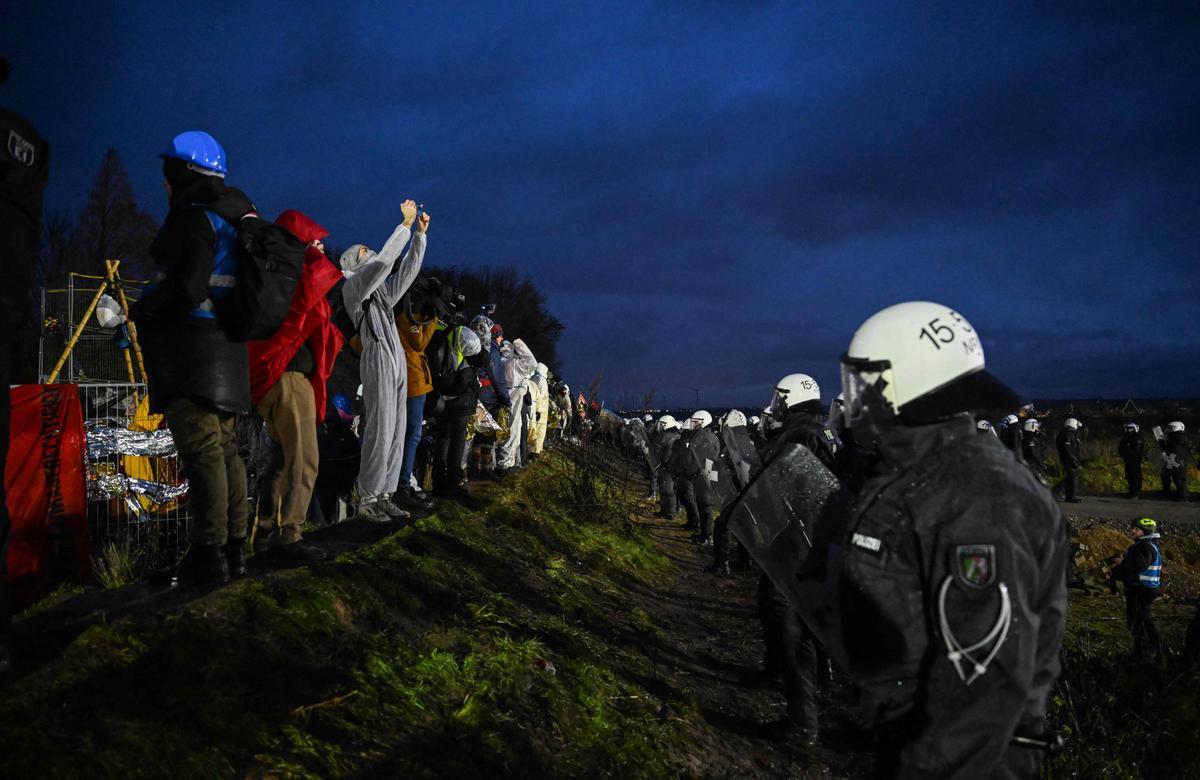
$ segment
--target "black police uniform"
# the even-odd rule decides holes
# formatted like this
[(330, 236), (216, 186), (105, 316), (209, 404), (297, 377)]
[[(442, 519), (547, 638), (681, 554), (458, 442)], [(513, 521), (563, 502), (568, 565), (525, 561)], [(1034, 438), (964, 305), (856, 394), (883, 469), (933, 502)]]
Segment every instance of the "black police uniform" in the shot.
[(1021, 443), (1023, 460), (1039, 477), (1044, 473), (1047, 443), (1045, 435), (1042, 431), (1023, 431)]
[(6, 571), (6, 561), (11, 521), (7, 511), (3, 476), (5, 471), (9, 438), (10, 399), (9, 393), (13, 330), (27, 319), (31, 310), (30, 292), (34, 269), (37, 263), (42, 221), (42, 195), (49, 175), (49, 145), (23, 117), (0, 106), (0, 192), (0, 260), (4, 282), (0, 287), (0, 380), (0, 667), (6, 665), (11, 623), (11, 604)]
[(1010, 745), (1016, 733), (1038, 734), (1044, 727), (1047, 697), (1060, 669), (1059, 653), (1064, 631), (1069, 553), (1065, 522), (1050, 493), (992, 437), (977, 435), (972, 417), (963, 415), (941, 422), (917, 426), (894, 426), (880, 432), (876, 447), (881, 458), (871, 478), (856, 497), (843, 556), (839, 603), (850, 673), (859, 686), (866, 721), (878, 727), (876, 766), (881, 772), (914, 777), (956, 777), (1031, 776), (1037, 769), (1042, 753)]
[(1160, 637), (1150, 615), (1150, 606), (1159, 593), (1161, 582), (1161, 569), (1160, 534), (1152, 533), (1137, 539), (1127, 550), (1122, 560), (1110, 573), (1109, 588), (1116, 592), (1115, 582), (1119, 581), (1124, 584), (1127, 626), (1134, 638), (1134, 656), (1141, 659), (1154, 659), (1161, 649)]
[[(766, 650), (765, 657), (765, 675), (772, 677), (777, 673), (782, 675), (787, 706), (787, 722), (810, 739), (816, 739), (819, 723), (819, 713), (816, 702), (816, 688), (818, 652), (815, 640), (798, 615), (767, 575), (760, 576), (757, 599)], [(804, 412), (793, 408), (785, 419), (782, 428), (776, 430), (768, 439), (761, 456), (764, 469), (791, 444), (800, 444), (809, 449), (826, 467), (833, 471), (837, 462), (838, 440), (819, 413)]]
[(678, 510), (675, 481), (668, 464), (672, 449), (680, 434), (675, 430), (664, 430), (657, 434), (652, 445), (655, 449), (657, 466), (656, 475), (660, 497), (662, 515), (668, 519), (674, 519)]
[(1118, 446), (1118, 452), (1124, 463), (1124, 471), (1128, 486), (1129, 496), (1133, 498), (1140, 498), (1143, 480), (1142, 465), (1146, 443), (1139, 432), (1126, 431), (1123, 435)]
[(1065, 500), (1072, 502), (1078, 501), (1077, 497), (1080, 463), (1080, 445), (1077, 430), (1064, 427), (1056, 436), (1056, 445), (1064, 471), (1063, 484)]
[(1175, 501), (1188, 501), (1188, 484), (1187, 469), (1190, 452), (1185, 433), (1173, 431), (1169, 434), (1163, 447), (1164, 461), (1164, 467), (1161, 474), (1163, 494)]
[(683, 529), (695, 531), (700, 528), (699, 515), (692, 478), (695, 465), (688, 453), (688, 445), (696, 430), (682, 430), (671, 446), (668, 467), (672, 474), (675, 487), (677, 503), (683, 506), (687, 519)]

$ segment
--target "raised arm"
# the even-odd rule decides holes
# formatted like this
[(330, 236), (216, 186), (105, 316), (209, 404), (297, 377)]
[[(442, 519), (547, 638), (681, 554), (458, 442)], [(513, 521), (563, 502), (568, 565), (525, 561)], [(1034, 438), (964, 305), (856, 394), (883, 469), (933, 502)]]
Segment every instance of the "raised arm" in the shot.
[[(390, 307), (397, 303), (415, 279), (420, 271), (426, 244), (426, 233), (418, 231), (412, 234), (408, 250), (404, 255), (394, 273), (387, 277), (383, 284), (382, 293), (386, 303)], [(399, 228), (381, 252), (381, 256), (386, 255), (400, 232)], [(403, 246), (405, 241), (401, 240), (394, 248), (394, 254), (390, 255), (392, 262)]]

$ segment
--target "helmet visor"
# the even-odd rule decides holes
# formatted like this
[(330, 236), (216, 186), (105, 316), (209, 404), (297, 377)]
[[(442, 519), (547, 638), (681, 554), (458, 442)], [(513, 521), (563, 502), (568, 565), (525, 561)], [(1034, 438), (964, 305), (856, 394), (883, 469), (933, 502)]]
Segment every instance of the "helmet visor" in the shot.
[(890, 361), (871, 361), (844, 356), (841, 365), (841, 378), (844, 408), (843, 412), (845, 425), (850, 428), (858, 426), (869, 420), (880, 422), (892, 419), (896, 414), (894, 376)]

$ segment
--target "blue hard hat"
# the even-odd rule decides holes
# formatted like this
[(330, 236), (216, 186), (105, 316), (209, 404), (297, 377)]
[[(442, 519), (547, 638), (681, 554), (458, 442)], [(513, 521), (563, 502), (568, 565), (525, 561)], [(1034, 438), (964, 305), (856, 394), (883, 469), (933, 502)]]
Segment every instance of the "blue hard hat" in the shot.
[(224, 176), (227, 172), (227, 160), (225, 151), (219, 142), (211, 135), (202, 131), (186, 131), (179, 134), (172, 139), (166, 151), (158, 156), (162, 158), (175, 158), (192, 164), (197, 167), (216, 172)]
[(346, 394), (339, 393), (334, 395), (332, 401), (334, 406), (337, 410), (349, 413), (353, 413), (353, 404)]

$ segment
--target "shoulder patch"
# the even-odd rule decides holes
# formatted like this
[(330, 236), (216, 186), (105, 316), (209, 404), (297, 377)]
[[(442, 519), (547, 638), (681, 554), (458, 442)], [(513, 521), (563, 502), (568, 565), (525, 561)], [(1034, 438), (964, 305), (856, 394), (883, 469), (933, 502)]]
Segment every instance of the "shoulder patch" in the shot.
[(877, 555), (882, 552), (882, 540), (878, 538), (856, 532), (852, 534), (851, 543), (855, 546), (871, 552)]
[(22, 165), (29, 167), (35, 163), (36, 157), (36, 148), (34, 144), (25, 139), (14, 130), (10, 129), (7, 141), (7, 149), (11, 158)]
[(956, 579), (966, 586), (978, 589), (984, 589), (994, 584), (997, 579), (995, 546), (984, 544), (954, 546), (951, 567)]

